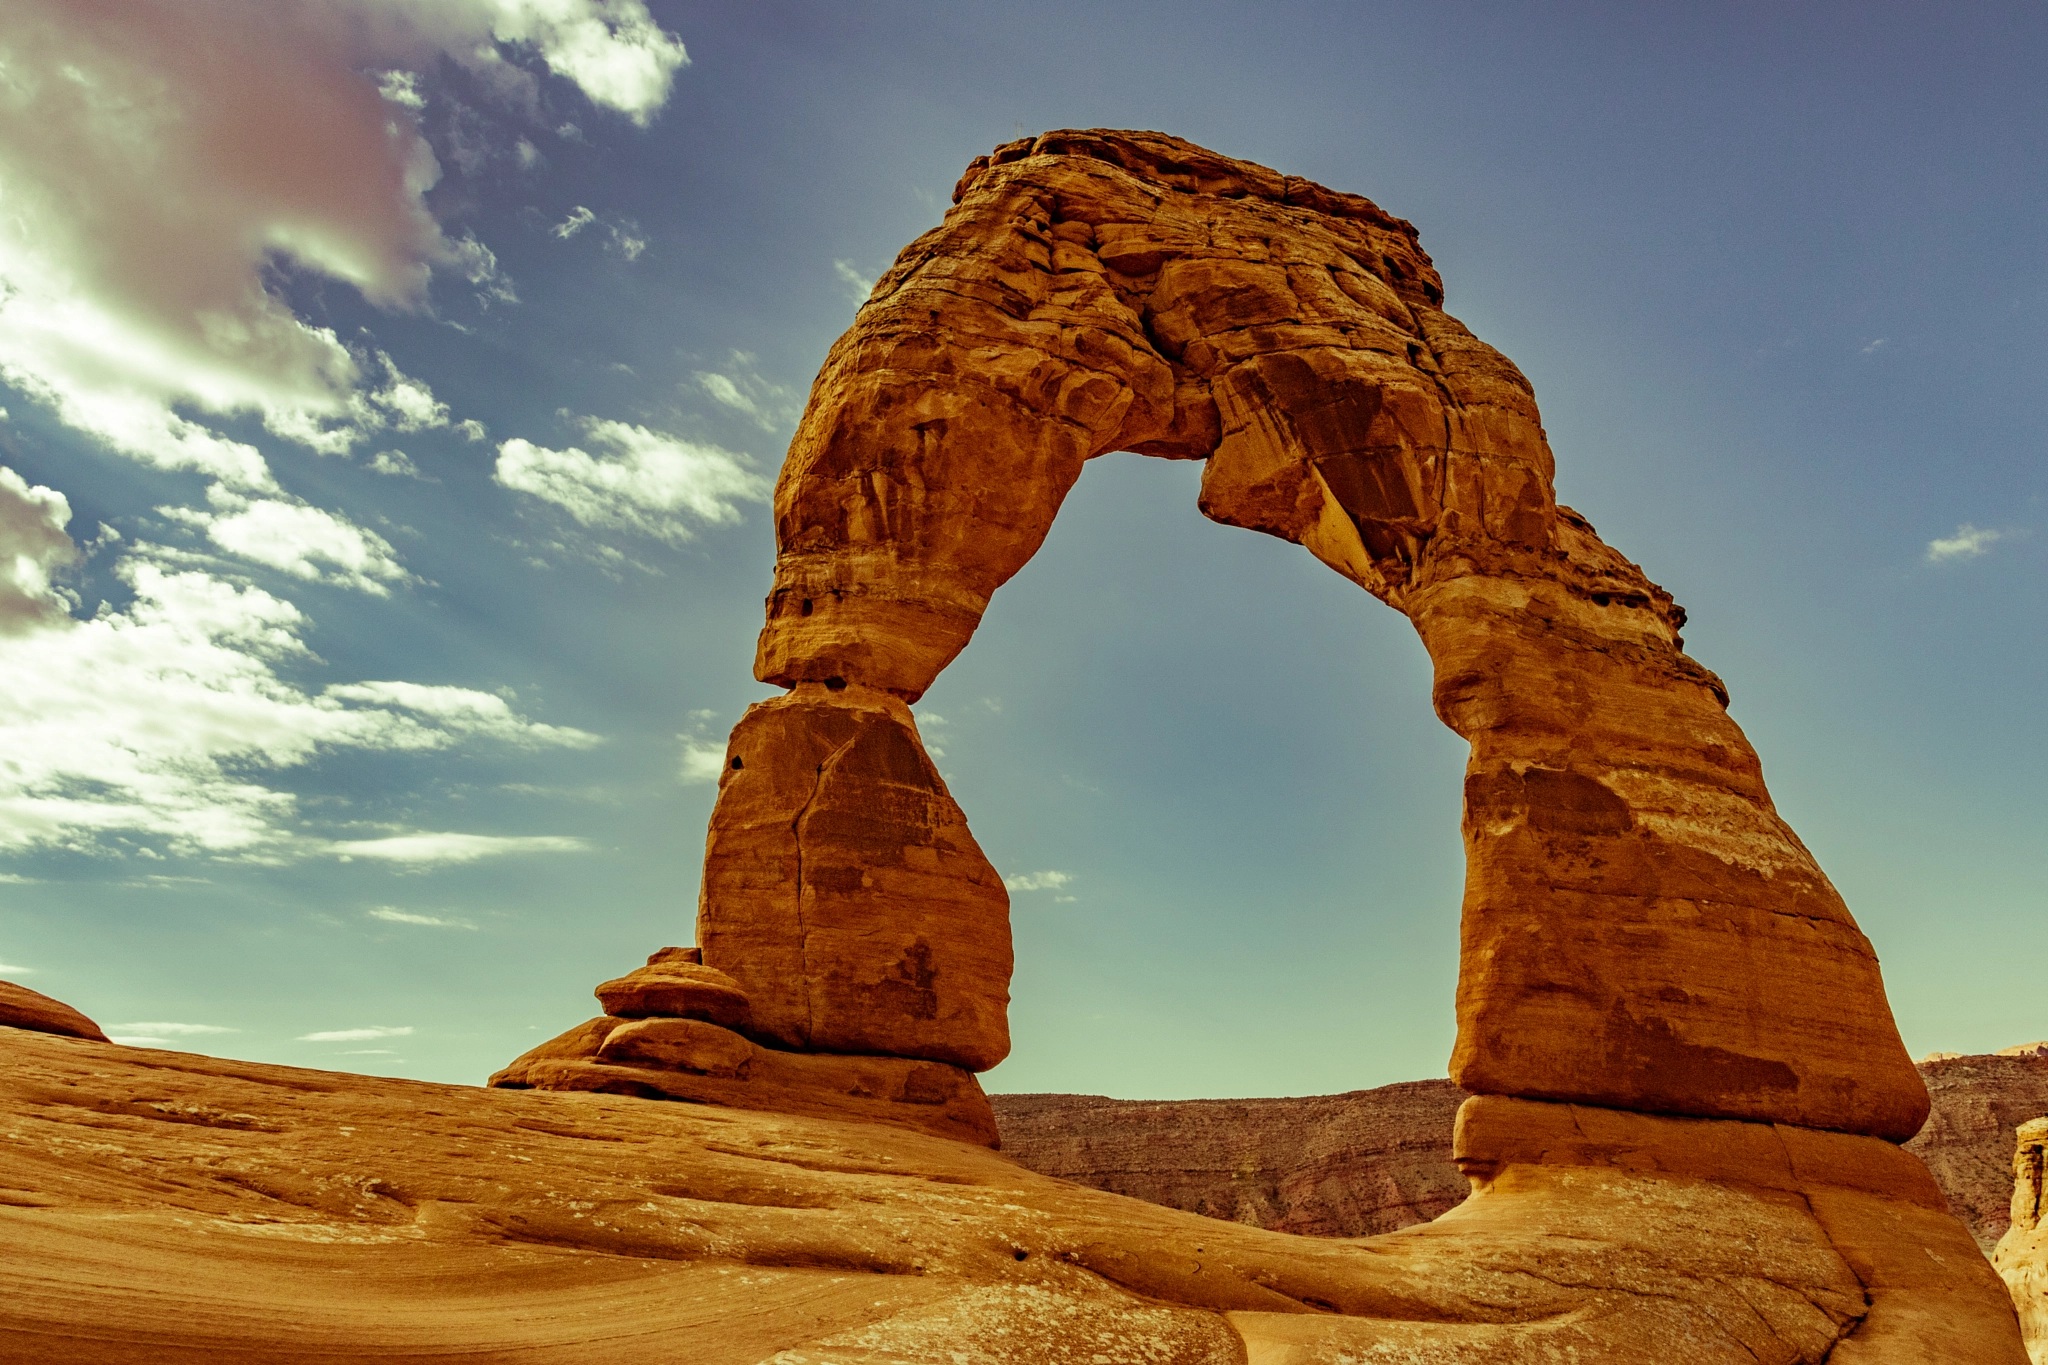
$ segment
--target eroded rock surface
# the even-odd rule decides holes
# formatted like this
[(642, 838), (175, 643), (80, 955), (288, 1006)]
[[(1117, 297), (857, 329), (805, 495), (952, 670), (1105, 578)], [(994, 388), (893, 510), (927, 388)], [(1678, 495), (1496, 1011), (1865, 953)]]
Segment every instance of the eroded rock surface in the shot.
[(756, 675), (794, 691), (749, 713), (736, 732), (712, 825), (699, 923), (706, 961), (747, 984), (764, 1024), (801, 1046), (919, 1056), (980, 1068), (1001, 1054), (1008, 962), (998, 888), (924, 757), (911, 723), (879, 699), (915, 700), (969, 640), (991, 595), (1035, 553), (1087, 458), (1112, 450), (1205, 460), (1200, 506), (1210, 518), (1291, 539), (1413, 621), (1434, 661), (1436, 713), (1471, 743), (1464, 820), (1468, 866), (1453, 1078), (1470, 1091), (1680, 1114), (1785, 1122), (1903, 1140), (1920, 1127), (1928, 1101), (1892, 1024), (1873, 950), (1810, 855), (1777, 814), (1717, 678), (1681, 651), (1682, 610), (1552, 494), (1552, 460), (1530, 386), (1515, 366), (1443, 311), (1443, 287), (1412, 226), (1363, 200), (1156, 134), (1079, 130), (1014, 142), (969, 166), (943, 224), (908, 246), (826, 359), (776, 487), (778, 556)]
[(552, 1363), (687, 1359), (694, 1365), (1071, 1365), (1324, 1365), (1374, 1359), (1433, 1365), (1564, 1359), (1587, 1365), (1683, 1360), (1689, 1365), (1869, 1365), (1869, 1361), (2012, 1365), (2024, 1359), (2004, 1290), (1911, 1157), (1880, 1140), (1763, 1124), (1661, 1118), (1530, 1101), (1474, 1099), (1459, 1126), (1457, 1158), (1475, 1178), (1473, 1197), (1436, 1222), (1368, 1240), (1293, 1237), (1153, 1206), (1034, 1174), (984, 1148), (893, 1127), (607, 1095), (494, 1090), (337, 1075), (0, 1029), (0, 1358), (78, 1365), (463, 1359)]
[(1452, 1159), (1452, 1131), (1457, 1108), (1467, 1095), (1446, 1079), (1405, 1083), (1333, 1096), (1235, 1100), (1125, 1101), (1082, 1095), (991, 1095), (1005, 1155), (1030, 1169), (1088, 1186), (1232, 1222), (1314, 1236), (1356, 1237), (1380, 1234), (1434, 1219), (1466, 1199), (1470, 1187)]
[(1995, 1251), (1994, 1261), (2013, 1298), (2033, 1365), (2048, 1365), (2048, 1221), (2043, 1220), (2048, 1211), (2048, 1116), (2023, 1123), (2017, 1130), (2012, 1166), (2013, 1180), (2010, 1208), (2010, 1226)]
[(0, 1026), (85, 1038), (105, 1042), (106, 1036), (96, 1023), (78, 1010), (62, 1002), (12, 982), (0, 981)]

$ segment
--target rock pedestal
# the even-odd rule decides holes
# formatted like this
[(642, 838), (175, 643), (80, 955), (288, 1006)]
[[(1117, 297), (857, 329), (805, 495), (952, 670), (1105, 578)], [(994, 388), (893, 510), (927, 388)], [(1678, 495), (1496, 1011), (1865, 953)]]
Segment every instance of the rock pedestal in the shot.
[(2048, 1217), (2048, 1134), (2048, 1117), (2021, 1124), (2014, 1159), (2014, 1181), (2010, 1226), (1994, 1252), (1993, 1262), (2010, 1292), (2033, 1365), (2048, 1365)]

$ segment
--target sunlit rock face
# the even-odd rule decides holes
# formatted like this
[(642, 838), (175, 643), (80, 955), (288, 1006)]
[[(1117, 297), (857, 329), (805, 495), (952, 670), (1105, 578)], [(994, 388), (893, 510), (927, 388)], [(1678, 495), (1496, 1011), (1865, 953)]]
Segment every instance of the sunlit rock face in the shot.
[(2040, 1118), (2019, 1126), (2014, 1157), (2010, 1225), (1994, 1254), (1994, 1262), (2011, 1292), (2033, 1365), (2048, 1365), (2048, 1217), (2048, 1134), (2048, 1118)]
[[(1463, 1089), (1450, 1158), (1472, 1193), (1437, 1219), (1362, 1241), (1284, 1238), (1098, 1193), (1043, 1210), (1046, 1238), (970, 1264), (918, 1314), (814, 1341), (772, 1359), (1001, 1360), (1518, 1361), (2017, 1365), (2024, 1357), (2010, 1298), (1922, 1164), (1898, 1147), (1926, 1118), (1929, 1099), (1896, 1034), (1872, 950), (1814, 860), (1776, 813), (1719, 680), (1681, 652), (1682, 610), (1552, 494), (1552, 460), (1527, 380), (1442, 310), (1442, 285), (1410, 226), (1367, 202), (1156, 134), (1081, 131), (1024, 139), (970, 165), (944, 223), (908, 247), (827, 358), (776, 488), (778, 556), (755, 672), (789, 694), (749, 709), (732, 735), (708, 837), (697, 943), (599, 989), (607, 1014), (514, 1061), (496, 1086), (687, 1100), (783, 1115), (895, 1133), (865, 1168), (972, 1185), (1004, 1226), (1033, 1223), (1032, 1197), (983, 1150), (953, 1175), (912, 1137), (966, 1152), (1000, 1138), (974, 1074), (1004, 1057), (1011, 958), (1006, 894), (927, 755), (908, 707), (969, 641), (992, 594), (1036, 552), (1087, 458), (1114, 450), (1205, 461), (1200, 507), (1211, 518), (1291, 540), (1413, 622), (1434, 662), (1436, 714), (1470, 742), (1464, 824), (1468, 864), (1452, 1078)], [(845, 1214), (859, 1239), (965, 1236), (962, 1209), (900, 1190), (890, 1206)], [(1125, 1324), (1135, 1303), (1189, 1308), (1172, 1342), (1127, 1326), (1076, 1328), (1104, 1285)], [(821, 1265), (826, 1228), (754, 1212), (780, 1265)], [(1023, 1275), (1028, 1305), (987, 1338), (993, 1303)], [(797, 1148), (825, 1151), (821, 1127), (793, 1132)]]
[[(1528, 381), (1442, 309), (1443, 286), (1411, 226), (1363, 200), (1154, 134), (1077, 131), (1013, 143), (968, 168), (946, 221), (907, 248), (827, 358), (776, 488), (778, 558), (756, 674), (797, 691), (740, 722), (712, 826), (699, 929), (707, 960), (747, 984), (778, 1036), (797, 1044), (987, 1064), (1001, 1056), (1006, 929), (999, 892), (935, 778), (906, 716), (881, 720), (875, 695), (915, 700), (968, 641), (991, 594), (1035, 553), (1087, 458), (1112, 450), (1206, 460), (1200, 506), (1211, 518), (1290, 539), (1413, 620), (1435, 664), (1435, 710), (1473, 746), (1466, 782), (1467, 885), (1453, 1078), (1467, 1090), (1675, 1114), (1769, 1120), (1903, 1140), (1925, 1119), (1928, 1101), (1890, 1018), (1874, 952), (1825, 876), (1774, 808), (1718, 678), (1681, 652), (1682, 609), (1552, 495), (1552, 459)], [(889, 826), (890, 856), (878, 860), (873, 826), (814, 815), (811, 788), (842, 810), (874, 810)]]

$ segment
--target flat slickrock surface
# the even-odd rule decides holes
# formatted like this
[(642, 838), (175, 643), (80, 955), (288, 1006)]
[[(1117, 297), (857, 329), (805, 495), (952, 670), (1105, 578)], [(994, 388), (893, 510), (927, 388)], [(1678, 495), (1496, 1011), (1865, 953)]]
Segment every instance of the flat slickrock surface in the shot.
[(1950, 1365), (2019, 1365), (2025, 1358), (2004, 1288), (1918, 1168), (1877, 1139), (1503, 1100), (1489, 1171), (1471, 1197), (1436, 1221), (1367, 1240), (1298, 1237), (1169, 1209), (1039, 1175), (986, 1148), (884, 1126), (619, 1096), (438, 1085), (241, 1062), (0, 1028), (0, 1360), (55, 1365), (322, 1365), (406, 1361), (634, 1365), (1325, 1365), (1376, 1360), (1432, 1365), (1567, 1359), (1579, 1364), (1875, 1365), (1940, 1358)]

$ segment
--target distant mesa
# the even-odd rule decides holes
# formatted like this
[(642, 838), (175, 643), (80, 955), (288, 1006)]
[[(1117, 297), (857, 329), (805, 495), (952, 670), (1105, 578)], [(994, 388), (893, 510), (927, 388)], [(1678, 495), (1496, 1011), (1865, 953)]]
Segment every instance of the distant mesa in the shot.
[(70, 1006), (30, 989), (11, 982), (0, 981), (0, 1026), (10, 1027), (105, 1042), (109, 1039), (94, 1021)]

